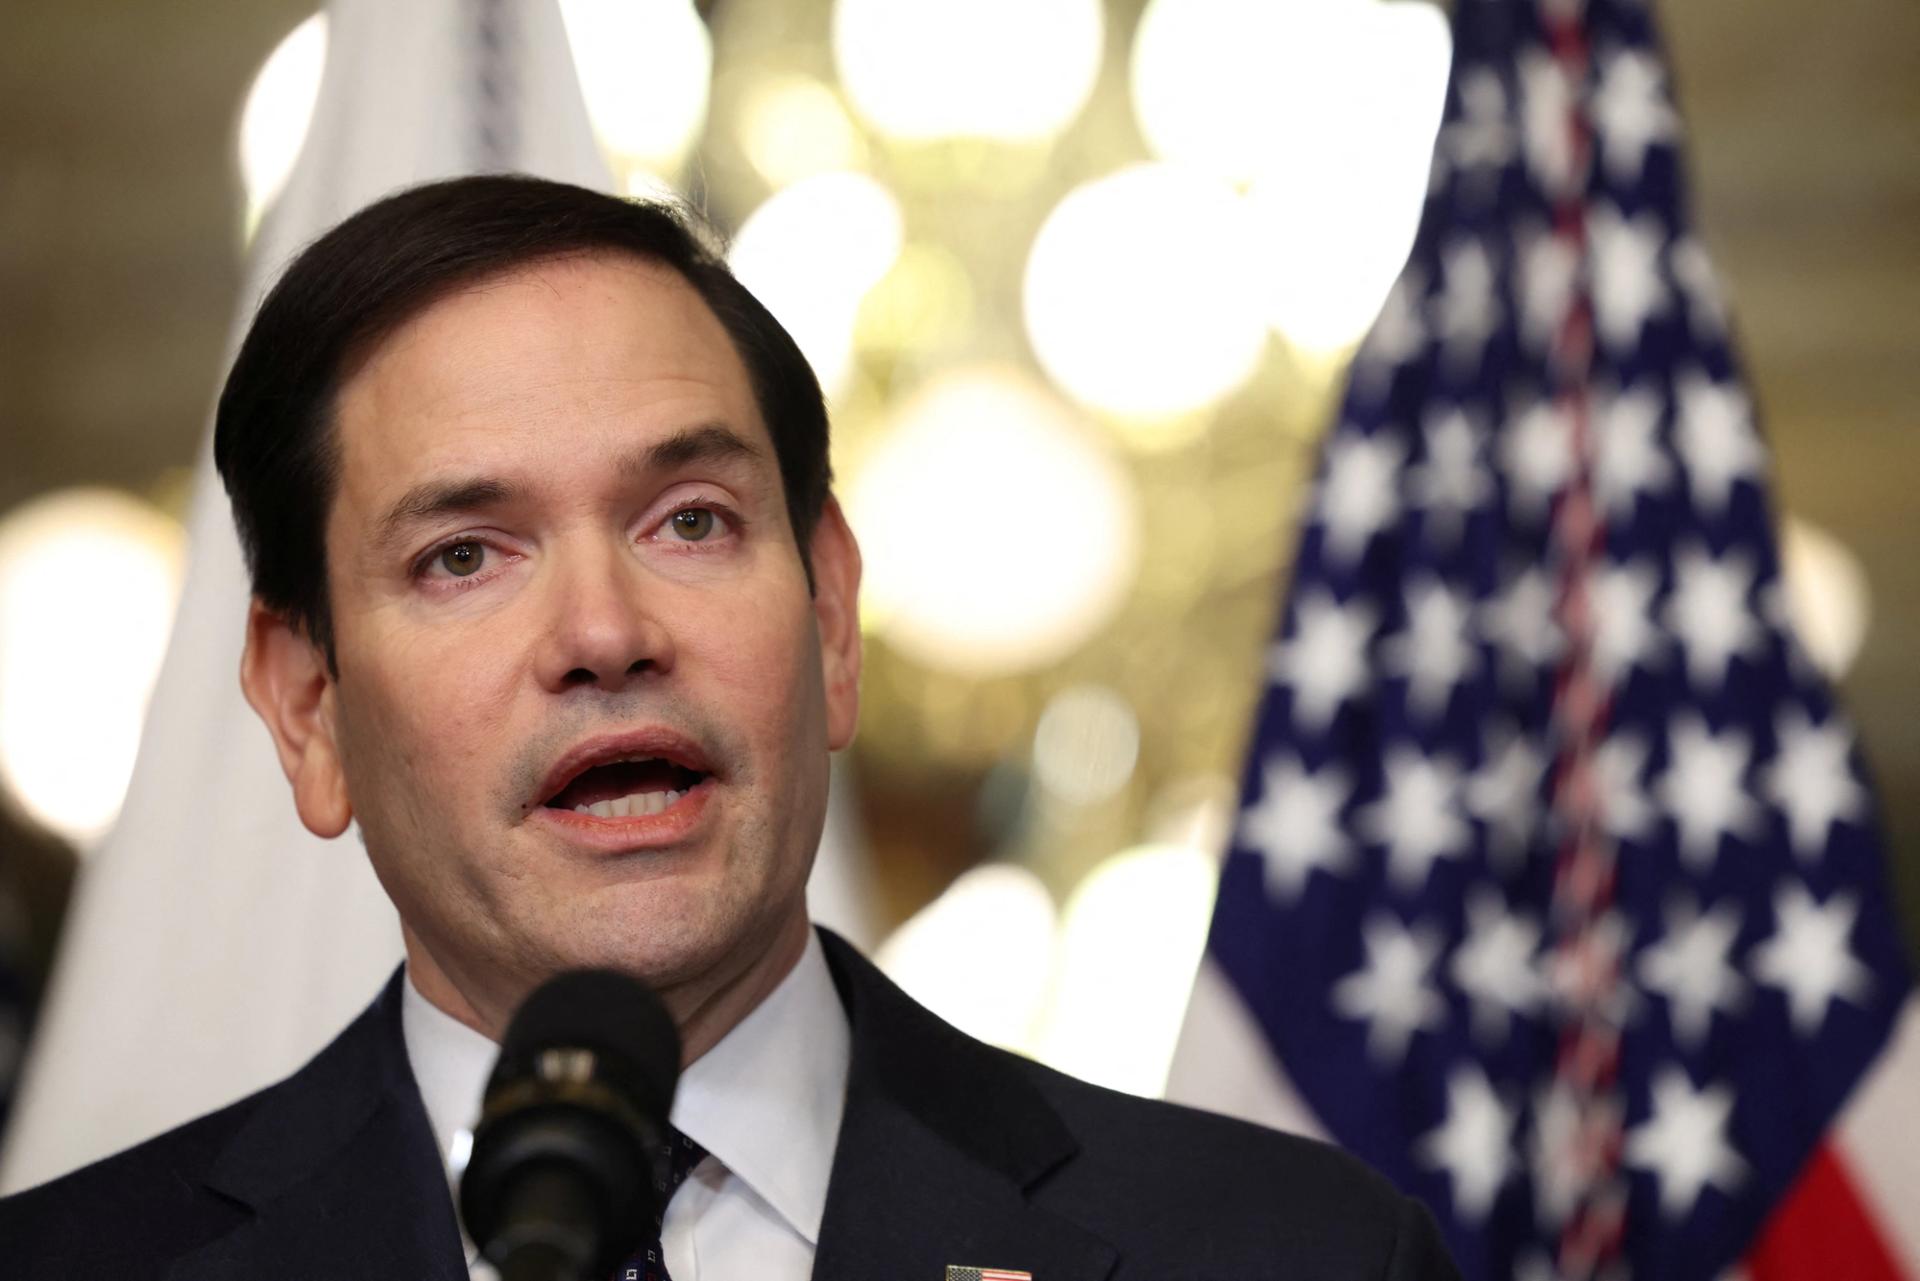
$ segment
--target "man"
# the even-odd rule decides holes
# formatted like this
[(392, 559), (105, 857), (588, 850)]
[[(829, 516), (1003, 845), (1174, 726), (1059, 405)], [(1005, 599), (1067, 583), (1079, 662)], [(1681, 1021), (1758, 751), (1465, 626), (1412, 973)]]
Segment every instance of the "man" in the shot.
[(659, 991), (681, 1032), (686, 1069), (672, 1115), (692, 1171), (671, 1199), (661, 1238), (667, 1270), (677, 1278), (943, 1278), (947, 1267), (1012, 1269), (1045, 1281), (1122, 1277), (1420, 1277), (1453, 1275), (1425, 1213), (1346, 1157), (1299, 1139), (1094, 1088), (970, 1041), (915, 1005), (843, 942), (808, 926), (803, 887), (824, 821), (829, 755), (851, 742), (858, 713), (860, 552), (828, 488), (827, 421), (818, 386), (789, 336), (674, 216), (659, 208), (531, 179), (486, 176), (415, 188), (362, 211), (302, 253), (261, 307), (222, 393), (215, 446), (254, 578), (242, 684), (271, 733), (305, 825), (330, 837), (355, 824), (402, 921), (407, 963), (364, 1016), (289, 1080), (138, 1147), (0, 1204), (8, 1276), (462, 1278), (472, 1263), (449, 1190), (498, 1035), (522, 997), (558, 970), (597, 965), (628, 971)]

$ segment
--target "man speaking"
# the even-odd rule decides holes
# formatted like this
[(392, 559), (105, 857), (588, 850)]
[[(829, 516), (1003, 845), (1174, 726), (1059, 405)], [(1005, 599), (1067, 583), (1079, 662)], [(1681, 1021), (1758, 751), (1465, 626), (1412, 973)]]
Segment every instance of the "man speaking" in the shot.
[(242, 685), (271, 733), (305, 826), (334, 837), (354, 822), (402, 924), (407, 961), (365, 1013), (288, 1080), (97, 1164), (0, 1202), (0, 1252), (9, 1278), (465, 1278), (476, 1260), (450, 1194), (504, 1027), (527, 994), (563, 970), (612, 968), (653, 987), (680, 1033), (683, 1074), (672, 1109), (675, 1186), (647, 1266), (678, 1281), (932, 1281), (979, 1272), (1060, 1281), (1112, 1278), (1406, 1278), (1454, 1276), (1426, 1213), (1349, 1158), (1315, 1143), (1090, 1086), (968, 1039), (913, 1003), (840, 939), (809, 926), (803, 892), (824, 822), (830, 755), (853, 740), (859, 700), (858, 547), (829, 488), (827, 416), (816, 380), (792, 340), (675, 213), (537, 179), (482, 176), (414, 188), (361, 211), (300, 254), (259, 309), (221, 395), (214, 446), (253, 576)]

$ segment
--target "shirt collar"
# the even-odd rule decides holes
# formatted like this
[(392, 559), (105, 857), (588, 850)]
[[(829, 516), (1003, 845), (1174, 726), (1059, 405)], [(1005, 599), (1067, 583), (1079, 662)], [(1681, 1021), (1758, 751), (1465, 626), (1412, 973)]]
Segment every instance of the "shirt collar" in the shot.
[[(804, 955), (779, 985), (717, 1044), (683, 1072), (669, 1118), (675, 1127), (696, 1141), (812, 1245), (817, 1244), (835, 1146), (844, 1111), (851, 1034), (817, 935), (810, 931)], [(416, 990), (409, 975), (402, 997), (402, 1027), (408, 1055), (449, 1180), (464, 1168), (470, 1134), (498, 1048), (492, 1040), (441, 1011)]]

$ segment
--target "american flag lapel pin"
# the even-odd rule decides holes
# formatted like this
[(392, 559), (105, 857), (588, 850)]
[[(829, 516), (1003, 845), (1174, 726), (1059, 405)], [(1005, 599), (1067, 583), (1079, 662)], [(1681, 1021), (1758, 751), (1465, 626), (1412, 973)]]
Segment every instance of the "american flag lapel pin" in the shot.
[(1031, 1272), (1002, 1269), (948, 1265), (946, 1269), (945, 1281), (1034, 1281)]

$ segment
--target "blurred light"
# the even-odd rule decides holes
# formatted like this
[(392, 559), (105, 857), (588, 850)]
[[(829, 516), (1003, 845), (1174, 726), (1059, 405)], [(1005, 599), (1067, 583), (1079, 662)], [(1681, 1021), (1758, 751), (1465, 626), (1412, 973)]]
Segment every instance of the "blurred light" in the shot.
[(81, 845), (102, 836), (117, 816), (133, 769), (145, 708), (163, 657), (179, 588), (184, 539), (176, 522), (132, 497), (104, 489), (67, 490), (23, 505), (0, 522), (0, 776), (32, 818)]
[(1134, 50), (1132, 81), (1136, 115), (1155, 155), (1249, 186), (1269, 322), (1299, 345), (1320, 352), (1357, 341), (1376, 314), (1410, 250), (1428, 180), (1433, 143), (1441, 116), (1452, 48), (1445, 18), (1433, 4), (1345, 0), (1180, 0), (1153, 0), (1142, 16)]
[(1107, 859), (1087, 877), (1070, 899), (1063, 919), (1058, 973), (1037, 1049), (1043, 1062), (1086, 1080), (1138, 1095), (1158, 1096), (1163, 1090), (1195, 972), (1204, 948), (1218, 876), (1218, 863), (1198, 850), (1176, 846), (1142, 846)]
[[(1429, 105), (1434, 109), (1424, 131), (1429, 148), (1438, 123), (1437, 93), (1444, 89), (1450, 43), (1443, 15), (1432, 5), (1360, 0), (1150, 0), (1140, 19), (1133, 48), (1131, 86), (1135, 113), (1151, 152), (1163, 159), (1197, 168), (1237, 183), (1286, 174), (1293, 165), (1298, 134), (1352, 127), (1343, 117), (1412, 117), (1404, 123), (1417, 126)], [(1418, 85), (1395, 83), (1392, 76), (1417, 76)], [(1431, 87), (1436, 51), (1440, 86)]]
[(689, 0), (561, 0), (561, 12), (592, 126), (602, 146), (620, 161), (634, 162), (665, 170), (672, 170), (695, 141), (704, 123), (708, 104), (712, 57), (710, 34)]
[(908, 142), (965, 137), (1017, 142), (1043, 140), (1058, 132), (1082, 110), (1097, 79), (1104, 45), (1104, 22), (1100, 0), (837, 0), (831, 37), (838, 70), (853, 106), (877, 131)]
[(1089, 406), (1130, 417), (1168, 416), (1199, 408), (1229, 393), (1250, 375), (1264, 352), (1265, 325), (1255, 292), (1248, 287), (1246, 262), (1251, 249), (1244, 204), (1227, 186), (1201, 175), (1160, 165), (1142, 164), (1081, 186), (1067, 194), (1045, 220), (1033, 244), (1025, 274), (1024, 303), (1027, 328), (1036, 356), (1059, 387)]
[(865, 142), (833, 90), (814, 79), (789, 75), (757, 80), (741, 108), (739, 128), (740, 144), (750, 163), (775, 187), (782, 187), (819, 173), (860, 168), (865, 160)]
[(239, 128), (239, 156), (247, 203), (247, 225), (250, 229), (285, 187), (308, 131), (316, 105), (326, 57), (328, 30), (324, 11), (306, 18), (276, 46), (257, 73), (246, 95)]
[[(1146, 417), (1109, 416), (1106, 422), (1120, 441), (1133, 451), (1144, 454), (1173, 453), (1193, 445), (1205, 437), (1214, 424), (1213, 415), (1205, 408), (1190, 411)], [(1193, 588), (1202, 588), (1202, 580), (1190, 577), (1184, 585)]]
[(938, 244), (908, 241), (891, 269), (862, 303), (856, 330), (856, 343), (862, 352), (906, 353), (960, 344), (967, 340), (975, 308), (972, 282), (965, 260)]
[(1109, 799), (1125, 787), (1133, 773), (1138, 756), (1139, 723), (1131, 705), (1113, 689), (1096, 685), (1077, 685), (1061, 691), (1046, 704), (1036, 729), (1033, 748), (1034, 774), (1044, 788), (1069, 804), (1090, 805)]
[(728, 258), (735, 273), (792, 334), (830, 396), (841, 386), (852, 365), (853, 337), (862, 298), (888, 271), (901, 250), (903, 229), (900, 206), (888, 190), (864, 174), (844, 173), (819, 174), (782, 189), (757, 208), (739, 228)]
[(1008, 864), (989, 864), (966, 871), (942, 895), (903, 924), (877, 951), (877, 964), (912, 997), (962, 1031), (986, 1042), (1025, 1052), (1031, 1049), (1036, 1018), (1044, 1001), (1054, 964), (1055, 910), (1047, 889), (1030, 871)]
[(1781, 556), (1786, 612), (1794, 632), (1811, 661), (1830, 679), (1839, 679), (1851, 666), (1863, 645), (1871, 615), (1871, 594), (1866, 572), (1857, 557), (1827, 530), (1802, 519), (1788, 515), (1783, 522)]
[(1130, 478), (1058, 402), (1016, 372), (979, 368), (947, 375), (912, 398), (856, 476), (851, 493), (851, 515), (866, 557), (866, 618), (892, 643), (923, 664), (979, 677), (1041, 667), (1066, 655), (1100, 630), (1132, 582), (1136, 558), (1135, 510)]

